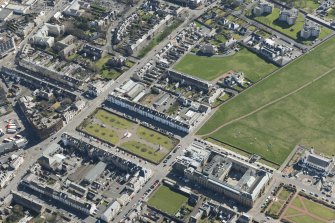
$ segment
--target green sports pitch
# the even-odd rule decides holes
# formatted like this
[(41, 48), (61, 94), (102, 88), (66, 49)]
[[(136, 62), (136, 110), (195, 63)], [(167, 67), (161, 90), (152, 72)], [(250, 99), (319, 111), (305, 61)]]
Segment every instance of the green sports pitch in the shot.
[(320, 152), (329, 155), (335, 154), (335, 114), (334, 110), (335, 104), (335, 91), (334, 87), (335, 81), (335, 38), (332, 38), (292, 63), (279, 70), (269, 77), (245, 91), (219, 108), (206, 124), (196, 133), (205, 138), (209, 137), (252, 153), (260, 155), (265, 159), (280, 165), (287, 157), (295, 146), (299, 144), (316, 148)]
[(176, 70), (187, 74), (193, 76), (206, 80), (210, 81), (215, 79), (219, 77), (225, 73), (232, 70), (244, 72), (247, 78), (254, 82), (258, 81), (260, 79), (273, 71), (277, 69), (277, 67), (271, 63), (267, 62), (255, 54), (244, 48), (232, 55), (219, 57), (211, 57), (201, 56), (189, 54), (184, 57), (174, 68)]

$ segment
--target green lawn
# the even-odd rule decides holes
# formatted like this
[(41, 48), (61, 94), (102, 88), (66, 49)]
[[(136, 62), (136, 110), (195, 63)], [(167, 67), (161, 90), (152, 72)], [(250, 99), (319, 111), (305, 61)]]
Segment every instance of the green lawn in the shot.
[(282, 188), (278, 195), (277, 196), (277, 200), (273, 201), (271, 205), (268, 210), (269, 213), (272, 214), (276, 215), (281, 209), (289, 197), (292, 192), (287, 190), (288, 189)]
[(291, 26), (288, 26), (285, 22), (281, 22), (277, 20), (279, 17), (280, 13), (280, 9), (278, 8), (274, 8), (272, 13), (265, 16), (262, 16), (256, 17), (253, 19), (276, 30), (294, 39), (297, 39), (299, 31), (301, 30), (304, 24), (304, 18), (302, 14), (300, 12), (299, 14), (295, 24)]
[(121, 73), (113, 69), (109, 70), (110, 69), (103, 69), (100, 73), (100, 75), (104, 78), (108, 80), (117, 79), (121, 74)]
[(187, 200), (188, 198), (185, 196), (179, 193), (172, 191), (169, 187), (165, 186), (160, 186), (153, 196), (149, 199), (148, 204), (149, 205), (171, 215), (175, 215), (181, 207)]
[[(333, 137), (335, 129), (335, 115), (333, 111), (335, 92), (333, 89), (335, 82), (335, 73), (329, 70), (335, 67), (335, 39), (333, 38), (306, 55), (281, 69), (276, 73), (253, 87), (248, 89), (219, 108), (206, 124), (199, 130), (198, 134), (212, 137), (216, 139), (259, 155), (280, 165), (284, 161), (295, 145), (300, 144), (308, 146), (313, 146), (320, 152), (330, 155), (332, 155), (335, 147), (335, 138)], [(283, 99), (281, 98), (313, 80), (326, 72), (330, 73), (302, 90)], [(266, 104), (280, 98), (282, 100), (270, 105)], [(230, 121), (234, 121), (222, 128), (221, 125)], [(249, 115), (238, 120), (239, 117)]]
[(269, 214), (272, 214), (277, 215), (280, 209), (282, 208), (283, 204), (282, 202), (276, 201), (272, 203), (268, 210)]
[[(284, 215), (286, 219), (291, 220), (295, 222), (306, 222), (310, 223), (310, 222), (314, 223), (325, 222), (325, 221), (329, 222), (335, 219), (335, 210), (333, 210), (306, 198), (302, 197), (304, 205), (302, 203), (299, 198), (300, 197), (296, 197), (293, 201), (292, 204), (297, 207), (301, 209), (305, 210), (304, 206), (306, 207), (306, 211), (311, 214), (320, 218), (324, 219), (324, 221), (321, 221), (308, 215), (301, 212), (290, 207), (287, 210)], [(289, 217), (292, 215), (296, 215), (298, 216), (295, 216)]]
[(278, 68), (276, 66), (263, 60), (255, 54), (246, 49), (242, 49), (234, 55), (225, 57), (210, 57), (187, 54), (174, 68), (178, 71), (200, 78), (206, 80), (212, 80), (222, 75), (228, 71), (233, 70), (238, 71), (242, 71), (245, 73), (246, 77), (253, 81), (257, 81), (262, 77), (273, 71)]
[(86, 133), (102, 140), (110, 143), (114, 145), (119, 141), (119, 138), (116, 132), (112, 130), (107, 128), (103, 128), (99, 125), (90, 123), (91, 124), (88, 124), (81, 130)]
[(287, 190), (288, 189), (283, 188), (278, 195), (278, 199), (285, 201), (287, 200), (290, 195), (291, 193), (292, 195), (292, 192)]
[(315, 202), (304, 198), (304, 201), (303, 199), (306, 208), (307, 208), (308, 211), (314, 215), (321, 217), (328, 220), (329, 221), (335, 220), (335, 210), (333, 210)]
[(323, 221), (320, 221), (307, 215), (299, 215), (301, 216), (288, 217), (288, 220), (290, 220), (296, 223), (323, 223)]
[[(319, 4), (317, 0), (294, 0), (294, 5), (297, 9), (298, 8), (305, 10), (309, 13), (311, 13), (318, 8), (320, 4)], [(291, 1), (293, 0), (289, 0)]]
[(329, 9), (328, 9), (327, 13), (328, 13), (326, 17), (325, 18), (329, 20), (335, 20), (335, 8), (331, 8)]
[[(280, 12), (280, 9), (276, 8), (274, 8), (272, 13), (265, 16), (254, 17), (253, 19), (276, 30), (292, 38), (293, 39), (298, 40), (303, 42), (307, 42), (303, 40), (302, 41), (299, 35), (300, 31), (303, 27), (304, 23), (304, 17), (300, 12), (297, 19), (294, 25), (290, 26), (283, 22), (277, 20), (279, 16)], [(319, 38), (323, 38), (331, 34), (331, 30), (324, 27), (323, 28), (322, 26), (321, 31)], [(309, 7), (312, 5), (308, 6)]]
[(300, 214), (302, 213), (298, 210), (292, 208), (288, 208), (285, 213), (285, 216), (294, 215)]
[(160, 133), (147, 128), (142, 126), (141, 126), (137, 128), (137, 135), (144, 139), (145, 140), (155, 145), (160, 145), (165, 148), (169, 150), (172, 150), (175, 146), (176, 144), (174, 140)]
[(111, 59), (111, 56), (106, 56), (104, 57), (103, 57), (95, 62), (95, 66), (100, 70), (102, 69), (104, 65), (108, 62), (109, 59)]
[(100, 120), (103, 124), (119, 129), (127, 129), (131, 128), (134, 124), (134, 123), (116, 115), (109, 112), (103, 109), (99, 109), (94, 116), (96, 119)]
[(299, 196), (295, 197), (295, 198), (292, 203), (295, 207), (299, 208), (303, 208), (303, 205), (299, 198)]
[(121, 145), (120, 147), (126, 151), (128, 151), (134, 154), (147, 160), (157, 164), (160, 163), (167, 153), (166, 152), (158, 151), (158, 145), (157, 148), (153, 148), (145, 144), (136, 141), (130, 140), (132, 141), (128, 141), (122, 144)]

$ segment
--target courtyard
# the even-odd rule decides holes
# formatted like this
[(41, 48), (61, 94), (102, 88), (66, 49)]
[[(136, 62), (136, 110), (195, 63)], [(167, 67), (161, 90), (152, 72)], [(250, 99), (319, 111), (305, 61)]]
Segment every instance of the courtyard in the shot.
[(170, 189), (169, 187), (162, 185), (157, 190), (151, 198), (149, 199), (148, 204), (150, 206), (160, 210), (166, 213), (174, 216), (179, 210), (187, 201), (188, 199), (186, 196), (176, 192)]

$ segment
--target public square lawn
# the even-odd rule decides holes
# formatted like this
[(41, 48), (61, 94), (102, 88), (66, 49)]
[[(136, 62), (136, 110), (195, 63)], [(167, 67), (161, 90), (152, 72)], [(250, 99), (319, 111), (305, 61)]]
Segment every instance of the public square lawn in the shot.
[(276, 200), (272, 201), (271, 205), (268, 210), (269, 213), (274, 214), (276, 215), (281, 209), (282, 208), (292, 192), (287, 190), (288, 189), (282, 188), (278, 195)]
[[(331, 209), (313, 201), (301, 196), (297, 196), (293, 201), (284, 214), (284, 218), (290, 220), (294, 222), (310, 222), (314, 223), (329, 222), (333, 220), (335, 220), (335, 210)], [(317, 217), (323, 220), (322, 221), (316, 218)]]
[[(300, 12), (297, 19), (294, 25), (291, 26), (287, 25), (287, 23), (276, 20), (279, 18), (280, 10), (279, 8), (274, 8), (272, 13), (264, 16), (254, 17), (253, 19), (276, 30), (292, 38), (292, 39), (304, 41), (300, 39), (299, 35), (300, 31), (303, 27), (304, 23), (304, 16)], [(321, 39), (331, 34), (331, 30), (324, 27), (323, 28), (322, 26), (321, 31), (319, 38)]]
[(137, 135), (141, 138), (155, 145), (160, 145), (170, 151), (176, 146), (177, 142), (175, 139), (170, 138), (167, 136), (160, 133), (147, 128), (142, 126), (141, 126), (137, 128)]
[(244, 48), (238, 52), (233, 55), (229, 56), (219, 57), (211, 57), (201, 56), (189, 54), (184, 57), (174, 68), (175, 70), (206, 80), (211, 81), (227, 72), (231, 70), (239, 71), (243, 71), (246, 77), (252, 81), (256, 81), (273, 71), (277, 69), (277, 67), (271, 63), (267, 62), (255, 54)]
[[(335, 92), (333, 87), (335, 83), (335, 72), (331, 70), (335, 67), (335, 39), (334, 38), (322, 44), (314, 50), (285, 67), (281, 69), (273, 75), (255, 86), (248, 89), (219, 108), (206, 124), (199, 130), (198, 134), (203, 135), (208, 134), (204, 137), (210, 137), (245, 150), (251, 153), (255, 153), (265, 158), (278, 164), (283, 162), (294, 147), (298, 144), (302, 144), (308, 146), (314, 146), (318, 152), (324, 153), (330, 155), (334, 154), (335, 144), (335, 139), (333, 136), (335, 129), (335, 115), (333, 111)], [(267, 104), (290, 93), (313, 80), (326, 72), (330, 72), (326, 76), (314, 82), (307, 87), (273, 104)], [(219, 128), (224, 124), (235, 119), (235, 121), (225, 127)], [(239, 118), (244, 115), (248, 115), (247, 117)]]
[(306, 208), (310, 213), (319, 217), (321, 217), (328, 220), (329, 221), (335, 220), (335, 210), (329, 208), (321, 204), (319, 204), (311, 200), (309, 200), (305, 198), (303, 198), (303, 202)]
[(119, 141), (119, 138), (116, 132), (110, 129), (101, 127), (100, 125), (92, 123), (90, 123), (82, 127), (82, 131), (94, 137), (102, 140), (106, 142), (110, 143), (114, 145)]
[(111, 127), (119, 129), (128, 129), (134, 125), (134, 123), (117, 115), (114, 114), (103, 109), (98, 109), (96, 113), (94, 115), (95, 118), (99, 120), (104, 124)]
[[(119, 146), (124, 150), (134, 154), (156, 164), (160, 163), (169, 152), (178, 144), (178, 140), (167, 136), (155, 131), (137, 124), (122, 117), (103, 109), (97, 109), (94, 113), (79, 126), (78, 130), (108, 143)], [(127, 130), (129, 130), (132, 134), (130, 138), (121, 137)], [(135, 133), (131, 131), (136, 131)]]
[(284, 203), (281, 202), (283, 201), (275, 201), (271, 203), (271, 205), (268, 210), (269, 214), (277, 215), (279, 211), (280, 211), (284, 204)]
[(175, 215), (182, 206), (188, 199), (187, 197), (179, 193), (173, 191), (168, 187), (163, 185), (158, 188), (158, 189), (154, 194), (148, 201), (148, 205), (158, 209), (162, 211), (171, 215)]
[(158, 148), (158, 144), (156, 148), (150, 147), (149, 145), (132, 140), (125, 142), (119, 146), (124, 150), (134, 154), (135, 155), (143, 158), (149, 161), (157, 164), (160, 163), (168, 152), (165, 152), (161, 150), (159, 152)]
[(278, 195), (277, 194), (278, 199), (285, 201), (286, 201), (291, 194), (292, 194), (292, 192), (284, 188), (282, 188), (282, 189)]

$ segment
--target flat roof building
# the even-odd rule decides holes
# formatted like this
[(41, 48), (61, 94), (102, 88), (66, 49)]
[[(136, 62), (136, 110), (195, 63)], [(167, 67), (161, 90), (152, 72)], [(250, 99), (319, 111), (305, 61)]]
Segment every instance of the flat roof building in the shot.
[(1, 22), (6, 21), (13, 15), (13, 11), (9, 9), (4, 8), (0, 8), (0, 20)]
[(103, 172), (106, 168), (107, 164), (101, 161), (92, 168), (88, 171), (83, 180), (83, 181), (87, 183), (91, 183), (95, 181)]
[[(271, 174), (263, 170), (249, 164), (241, 161), (232, 157), (226, 156), (212, 152), (202, 166), (195, 167), (190, 160), (190, 158), (198, 156), (192, 156), (192, 151), (188, 151), (174, 164), (173, 168), (183, 173), (184, 176), (192, 182), (228, 197), (236, 201), (245, 206), (252, 207), (257, 199), (264, 189), (267, 183), (271, 178)], [(182, 158), (187, 156), (187, 159)], [(189, 160), (186, 163), (185, 160)]]

